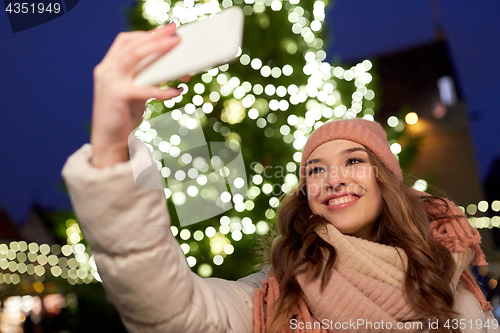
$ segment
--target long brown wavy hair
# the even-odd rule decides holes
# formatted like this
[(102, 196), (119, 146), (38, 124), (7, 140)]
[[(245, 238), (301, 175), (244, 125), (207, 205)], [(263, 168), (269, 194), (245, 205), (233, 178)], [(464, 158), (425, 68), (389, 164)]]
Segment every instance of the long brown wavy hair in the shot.
[[(397, 178), (366, 146), (372, 166), (378, 171), (377, 181), (383, 201), (383, 209), (378, 225), (375, 241), (382, 244), (398, 247), (405, 251), (408, 261), (403, 290), (406, 301), (432, 318), (437, 318), (442, 325), (447, 319), (452, 319), (456, 313), (452, 310), (454, 302), (454, 293), (449, 285), (455, 268), (455, 263), (449, 250), (433, 238), (429, 225), (433, 221), (445, 218), (449, 208), (445, 200), (439, 197), (419, 194)], [(313, 232), (317, 226), (328, 222), (323, 217), (313, 214), (309, 207), (305, 185), (303, 181), (297, 189), (283, 195), (277, 217), (277, 226), (281, 236), (274, 242), (270, 255), (272, 266), (280, 288), (280, 296), (274, 308), (280, 310), (273, 312), (268, 321), (268, 333), (276, 333), (292, 320), (294, 308), (300, 298), (306, 298), (295, 276), (296, 271), (306, 269), (308, 282), (321, 278), (322, 290), (331, 276), (336, 257), (336, 249)], [(440, 325), (439, 329), (433, 332), (449, 332), (453, 331)], [(436, 215), (429, 212), (429, 206), (434, 206), (440, 213)], [(326, 260), (325, 270), (321, 269)]]

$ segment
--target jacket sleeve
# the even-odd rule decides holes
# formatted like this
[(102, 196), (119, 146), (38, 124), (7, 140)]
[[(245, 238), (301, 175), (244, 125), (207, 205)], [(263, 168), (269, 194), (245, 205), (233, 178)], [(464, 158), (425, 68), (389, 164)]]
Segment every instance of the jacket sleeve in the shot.
[(135, 183), (130, 161), (102, 169), (94, 168), (90, 163), (93, 148), (88, 143), (69, 157), (61, 173), (67, 184), (74, 209), (86, 238), (91, 245), (98, 270), (109, 297), (119, 312), (125, 325), (130, 332), (220, 332), (253, 333), (253, 292), (261, 286), (269, 267), (238, 281), (231, 281), (215, 278), (202, 278), (191, 271), (177, 242), (170, 230), (170, 220), (163, 191), (139, 188)]
[(485, 312), (482, 309), (481, 305), (474, 295), (460, 282), (458, 285), (455, 297), (455, 303), (454, 310), (458, 312), (458, 324), (465, 324), (466, 329), (462, 329), (463, 333), (483, 332), (492, 333), (500, 333), (498, 322), (491, 311)]

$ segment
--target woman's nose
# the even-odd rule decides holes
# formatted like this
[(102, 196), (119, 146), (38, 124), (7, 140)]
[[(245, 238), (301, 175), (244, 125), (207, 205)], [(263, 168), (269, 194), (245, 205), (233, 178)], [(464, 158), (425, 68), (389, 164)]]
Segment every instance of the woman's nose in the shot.
[(347, 178), (342, 175), (336, 174), (331, 174), (327, 177), (327, 181), (325, 182), (325, 186), (327, 190), (332, 190), (336, 192), (342, 191), (343, 188), (348, 186), (350, 182)]

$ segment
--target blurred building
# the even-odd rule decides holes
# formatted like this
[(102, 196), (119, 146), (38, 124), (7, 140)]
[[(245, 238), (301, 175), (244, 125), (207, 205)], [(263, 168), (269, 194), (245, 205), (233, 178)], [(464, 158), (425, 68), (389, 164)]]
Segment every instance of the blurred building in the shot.
[(19, 226), (19, 231), (21, 235), (23, 240), (27, 242), (34, 242), (40, 244), (45, 244), (52, 245), (58, 243), (55, 238), (51, 230), (51, 226), (48, 220), (44, 216), (44, 210), (40, 205), (34, 204), (31, 209), (27, 217), (20, 227)]
[(389, 117), (395, 115), (402, 117), (409, 112), (415, 112), (418, 116), (418, 122), (413, 125), (405, 125), (409, 133), (420, 138), (415, 159), (407, 171), (417, 177), (422, 179), (442, 190), (458, 204), (465, 206), (472, 203), (476, 204), (485, 198), (477, 170), (475, 156), (470, 131), (468, 111), (445, 39), (440, 39), (434, 42), (376, 57), (374, 63), (379, 82), (379, 109), (376, 115), (376, 120), (385, 125)]
[(5, 209), (0, 208), (0, 243), (7, 243), (11, 241), (17, 241), (22, 239), (21, 234), (15, 226), (8, 213)]

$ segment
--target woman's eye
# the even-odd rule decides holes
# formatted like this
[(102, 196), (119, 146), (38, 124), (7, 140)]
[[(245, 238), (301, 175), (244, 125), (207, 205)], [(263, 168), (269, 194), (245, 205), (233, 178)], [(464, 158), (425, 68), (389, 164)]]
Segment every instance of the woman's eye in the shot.
[(314, 167), (309, 171), (308, 175), (311, 176), (311, 175), (319, 172), (323, 170), (323, 168), (319, 167)]
[(363, 161), (363, 160), (359, 158), (350, 158), (348, 159), (346, 164), (348, 165), (352, 165), (360, 163), (364, 162)]

